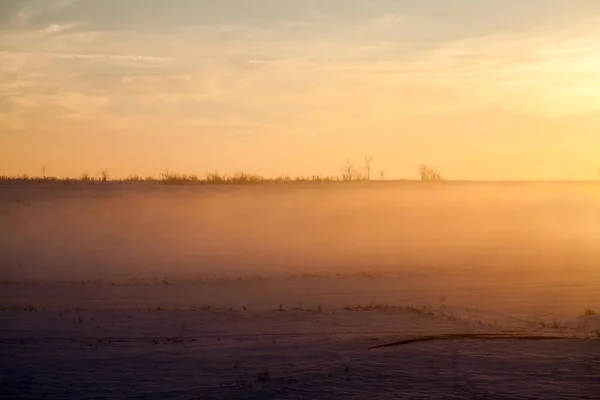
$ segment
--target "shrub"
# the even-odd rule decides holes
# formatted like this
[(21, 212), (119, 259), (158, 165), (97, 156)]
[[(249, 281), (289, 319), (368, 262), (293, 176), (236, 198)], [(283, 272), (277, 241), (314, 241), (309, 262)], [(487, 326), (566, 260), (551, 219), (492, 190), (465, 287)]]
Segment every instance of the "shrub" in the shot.
[(447, 180), (441, 174), (438, 170), (433, 167), (423, 164), (419, 167), (419, 174), (422, 181), (442, 181)]

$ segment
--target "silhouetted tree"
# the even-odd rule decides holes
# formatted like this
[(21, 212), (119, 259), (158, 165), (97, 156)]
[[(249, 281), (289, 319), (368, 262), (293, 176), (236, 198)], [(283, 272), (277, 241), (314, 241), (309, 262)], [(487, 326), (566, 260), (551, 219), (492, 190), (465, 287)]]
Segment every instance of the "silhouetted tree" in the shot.
[(440, 181), (447, 180), (441, 174), (438, 170), (433, 167), (423, 164), (419, 167), (419, 174), (422, 181)]
[(350, 160), (346, 160), (346, 161), (342, 167), (342, 180), (345, 181), (350, 181), (354, 180), (357, 176), (357, 173), (355, 165)]
[(373, 156), (367, 156), (369, 157), (365, 157), (364, 162), (365, 163), (364, 166), (365, 178), (366, 180), (370, 180), (371, 173), (372, 167)]

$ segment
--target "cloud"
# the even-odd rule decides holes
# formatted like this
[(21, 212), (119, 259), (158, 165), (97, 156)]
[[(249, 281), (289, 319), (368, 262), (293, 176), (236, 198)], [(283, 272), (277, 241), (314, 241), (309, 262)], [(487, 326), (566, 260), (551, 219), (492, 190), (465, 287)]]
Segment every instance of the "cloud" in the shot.
[(72, 29), (80, 26), (85, 25), (85, 22), (75, 22), (77, 23), (61, 24), (52, 24), (43, 30), (44, 33), (49, 34), (54, 34), (66, 32), (72, 30)]
[[(47, 14), (56, 15), (56, 12), (68, 8), (74, 4), (79, 0), (3, 0), (0, 4), (0, 30), (5, 29), (26, 28), (36, 23), (36, 19), (41, 18)], [(64, 25), (64, 23), (59, 23), (55, 25)]]
[(164, 63), (173, 61), (173, 58), (165, 57), (160, 57), (148, 55), (130, 54), (113, 54), (91, 53), (86, 54), (84, 53), (36, 53), (36, 56), (42, 55), (55, 58), (83, 60), (112, 61), (128, 61), (141, 62)]
[(56, 3), (56, 7), (60, 9), (65, 8), (71, 6), (80, 0), (58, 0)]
[[(168, 132), (172, 135), (217, 135), (242, 131), (273, 140), (274, 133), (302, 138), (313, 145), (319, 136), (332, 152), (342, 135), (346, 143), (359, 142), (368, 134), (381, 137), (425, 125), (406, 125), (416, 114), (431, 118), (470, 113), (485, 108), (552, 116), (591, 112), (598, 108), (600, 80), (600, 20), (594, 17), (584, 18), (574, 12), (564, 17), (554, 15), (565, 8), (555, 1), (529, 25), (514, 18), (515, 2), (490, 2), (485, 7), (466, 0), (459, 0), (452, 5), (431, 0), (420, 2), (380, 2), (381, 8), (365, 1), (278, 2), (275, 11), (264, 8), (275, 3), (262, 0), (253, 11), (249, 2), (235, 1), (239, 8), (231, 9), (217, 2), (176, 2), (168, 7), (161, 1), (106, 2), (81, 0), (76, 2), (24, 3), (13, 9), (13, 17), (23, 10), (28, 17), (0, 35), (0, 95), (11, 104), (3, 107), (3, 126), (13, 129), (50, 132), (89, 130), (96, 132)], [(524, 4), (520, 15), (531, 16), (542, 8), (539, 0)], [(472, 24), (464, 24), (464, 12), (470, 9)], [(543, 25), (547, 19), (557, 24)]]

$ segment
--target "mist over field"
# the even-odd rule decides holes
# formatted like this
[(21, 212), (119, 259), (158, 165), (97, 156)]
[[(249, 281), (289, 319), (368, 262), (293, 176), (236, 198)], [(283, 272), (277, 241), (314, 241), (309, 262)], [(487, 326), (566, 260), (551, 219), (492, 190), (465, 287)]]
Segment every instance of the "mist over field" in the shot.
[(333, 400), (446, 399), (600, 399), (600, 0), (324, 0), (169, 0), (0, 0), (0, 400), (79, 399), (117, 399), (175, 400), (190, 399)]
[(508, 270), (538, 272), (555, 270), (592, 272), (600, 267), (600, 187), (594, 184), (572, 183), (472, 183), (362, 182), (347, 184), (279, 184), (207, 186), (200, 185), (176, 186), (140, 183), (43, 184), (6, 183), (0, 186), (0, 277), (8, 280), (29, 279), (57, 280), (150, 278), (170, 276), (182, 279), (196, 277), (250, 277), (259, 275), (381, 273)]
[(76, 183), (7, 183), (0, 185), (0, 328), (0, 397), (9, 399), (70, 398), (226, 399), (453, 398), (598, 398), (600, 364), (600, 295), (600, 188), (597, 184), (549, 183), (372, 182), (227, 184), (223, 185), (100, 182)]

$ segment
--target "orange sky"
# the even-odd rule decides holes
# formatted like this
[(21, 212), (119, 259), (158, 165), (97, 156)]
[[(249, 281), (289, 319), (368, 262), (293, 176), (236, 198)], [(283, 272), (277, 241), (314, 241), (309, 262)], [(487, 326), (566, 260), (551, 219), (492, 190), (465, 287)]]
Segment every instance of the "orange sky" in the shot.
[(589, 0), (474, 1), (410, 0), (405, 1), (309, 0), (298, 2), (271, 0), (201, 1), (119, 0), (5, 0), (0, 5), (0, 174), (41, 174), (42, 165), (53, 175), (97, 174), (105, 168), (113, 176), (158, 174), (166, 170), (201, 174), (215, 170), (225, 173), (244, 171), (268, 175), (339, 174), (341, 165), (347, 158), (359, 161), (374, 154), (374, 171), (385, 170), (387, 178), (415, 178), (418, 164), (431, 163), (452, 179), (596, 179), (600, 165), (600, 2)]

